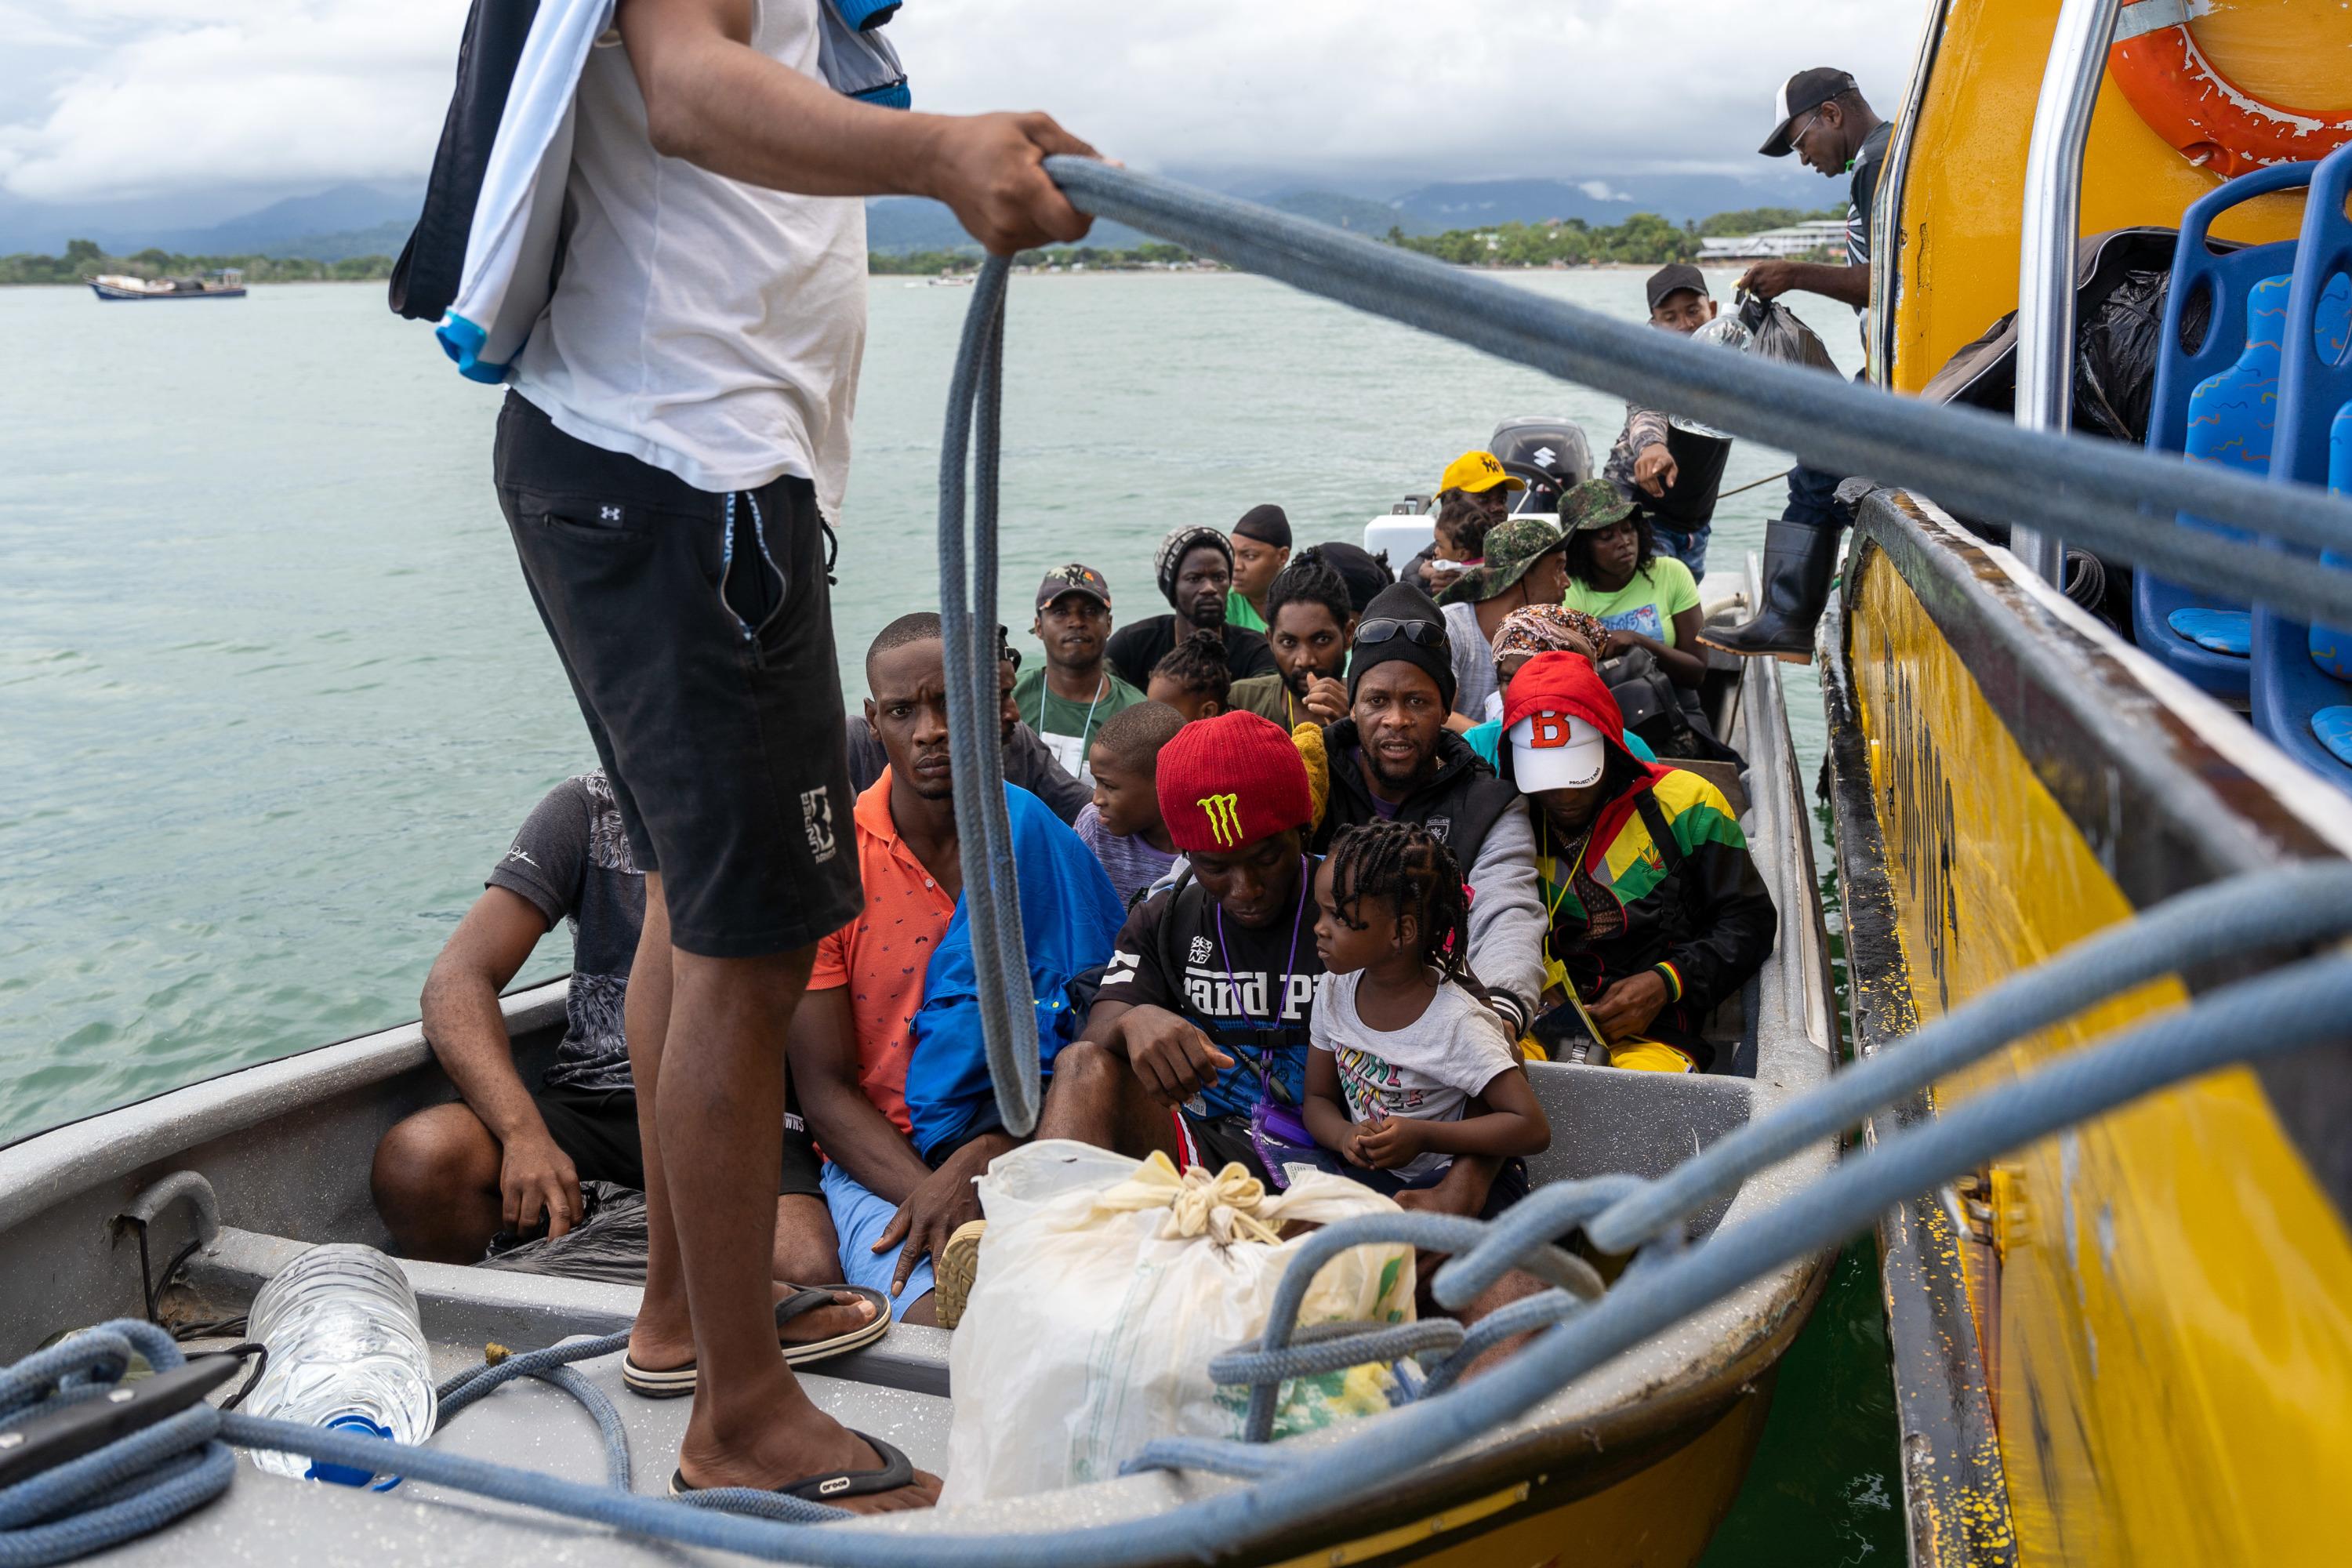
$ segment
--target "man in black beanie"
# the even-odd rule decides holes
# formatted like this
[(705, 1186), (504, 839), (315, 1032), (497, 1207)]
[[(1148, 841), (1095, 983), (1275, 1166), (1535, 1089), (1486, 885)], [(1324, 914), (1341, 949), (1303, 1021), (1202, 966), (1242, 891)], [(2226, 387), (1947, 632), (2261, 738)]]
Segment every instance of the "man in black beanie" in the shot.
[(1180, 642), (1203, 630), (1221, 634), (1232, 679), (1273, 672), (1277, 668), (1264, 635), (1229, 622), (1225, 612), (1234, 574), (1234, 552), (1224, 534), (1212, 527), (1178, 528), (1163, 538), (1155, 562), (1158, 586), (1175, 612), (1134, 622), (1114, 633), (1106, 645), (1106, 658), (1115, 675), (1139, 689), (1149, 689), (1150, 669)]
[(1357, 627), (1349, 675), (1350, 717), (1325, 729), (1328, 804), (1310, 846), (1320, 854), (1344, 827), (1381, 820), (1415, 821), (1451, 849), (1472, 890), (1468, 961), (1515, 1037), (1522, 1031), (1543, 991), (1545, 917), (1538, 891), (1532, 821), (1516, 788), (1497, 778), (1472, 748), (1446, 726), (1455, 684), (1444, 616), (1418, 587), (1397, 583), (1375, 596)]
[(1227, 622), (1266, 635), (1270, 630), (1265, 601), (1271, 583), (1291, 558), (1292, 532), (1285, 512), (1278, 505), (1262, 504), (1245, 512), (1232, 531), (1233, 582), (1227, 596)]

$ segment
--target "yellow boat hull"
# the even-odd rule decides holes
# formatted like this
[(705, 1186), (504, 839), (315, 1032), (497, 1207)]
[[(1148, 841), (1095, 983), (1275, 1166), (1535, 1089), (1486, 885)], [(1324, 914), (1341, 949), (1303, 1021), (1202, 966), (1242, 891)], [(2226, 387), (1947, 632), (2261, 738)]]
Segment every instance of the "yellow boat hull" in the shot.
[[(2346, 1230), (2339, 1126), (2352, 1104), (2352, 1061), (2223, 1071), (1994, 1162), (1968, 1235), (1939, 1201), (1922, 1200), (1882, 1230), (1907, 1454), (1915, 1560), (1942, 1563), (2339, 1561), (2351, 1505), (2339, 1479), (2352, 1461), (2352, 1235)], [(1922, 503), (1878, 498), (1865, 507), (1843, 579), (1843, 612), (1824, 637), (1842, 879), (1850, 935), (1854, 1037), (1864, 1050), (1895, 1047), (1911, 1028), (2179, 889), (2284, 859), (2344, 853), (2352, 808), (2260, 741)], [(1946, 1104), (2184, 996), (2170, 980), (2116, 999), (1935, 1089)]]

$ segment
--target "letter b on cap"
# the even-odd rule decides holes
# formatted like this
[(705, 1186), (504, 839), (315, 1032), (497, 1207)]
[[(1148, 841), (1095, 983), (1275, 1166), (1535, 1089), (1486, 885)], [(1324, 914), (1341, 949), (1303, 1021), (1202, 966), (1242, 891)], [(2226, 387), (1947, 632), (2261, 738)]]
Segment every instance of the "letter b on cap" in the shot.
[(1548, 712), (1538, 712), (1528, 717), (1529, 732), (1525, 744), (1531, 749), (1550, 749), (1561, 747), (1569, 743), (1570, 731), (1564, 716)]

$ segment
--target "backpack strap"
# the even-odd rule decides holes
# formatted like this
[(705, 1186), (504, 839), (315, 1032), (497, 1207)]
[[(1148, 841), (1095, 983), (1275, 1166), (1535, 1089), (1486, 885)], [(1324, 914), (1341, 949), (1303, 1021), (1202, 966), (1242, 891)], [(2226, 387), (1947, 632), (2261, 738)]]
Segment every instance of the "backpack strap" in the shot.
[(1651, 789), (1643, 789), (1637, 795), (1637, 807), (1646, 829), (1657, 846), (1667, 874), (1671, 876), (1679, 873), (1686, 858), (1673, 831), (1672, 826)]

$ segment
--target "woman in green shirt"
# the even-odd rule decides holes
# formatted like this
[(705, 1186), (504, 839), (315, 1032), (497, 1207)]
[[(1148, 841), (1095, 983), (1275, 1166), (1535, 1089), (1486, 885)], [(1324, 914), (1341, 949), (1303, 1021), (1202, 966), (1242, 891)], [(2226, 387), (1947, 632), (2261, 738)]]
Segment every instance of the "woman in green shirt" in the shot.
[(1561, 515), (1570, 531), (1563, 559), (1570, 582), (1564, 605), (1594, 616), (1610, 633), (1604, 658), (1637, 646), (1653, 653), (1660, 668), (1679, 687), (1696, 688), (1704, 681), (1707, 664), (1696, 645), (1702, 619), (1696, 582), (1683, 563), (1658, 552), (1648, 521), (1603, 479), (1580, 484), (1563, 500)]

